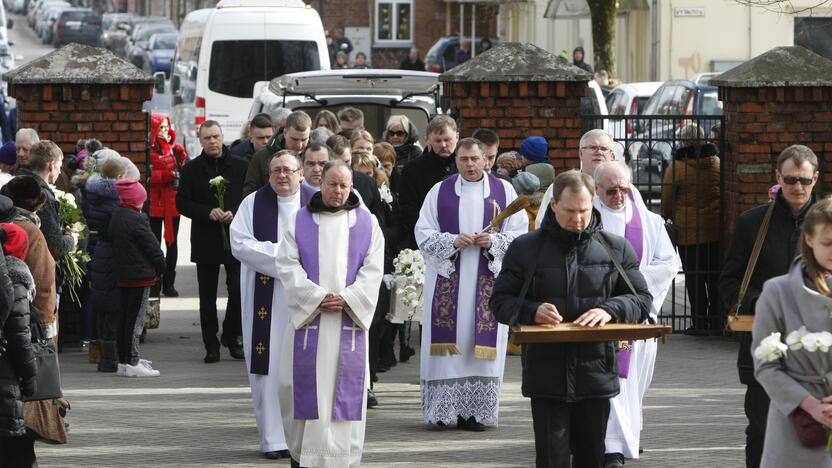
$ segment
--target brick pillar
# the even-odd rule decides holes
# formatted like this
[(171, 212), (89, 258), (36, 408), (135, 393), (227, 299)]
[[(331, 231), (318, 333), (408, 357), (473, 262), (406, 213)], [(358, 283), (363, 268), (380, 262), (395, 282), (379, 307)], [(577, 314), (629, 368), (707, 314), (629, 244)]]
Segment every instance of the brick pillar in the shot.
[(774, 173), (779, 153), (792, 144), (802, 144), (811, 148), (819, 158), (820, 182), (815, 188), (816, 193), (826, 192), (832, 180), (832, 61), (796, 46), (775, 48), (722, 74), (712, 83), (719, 86), (719, 97), (724, 107), (726, 148), (722, 152), (721, 166), (724, 175), (725, 221), (728, 232), (732, 231), (737, 215), (768, 200), (768, 189), (777, 182)]
[(489, 51), (439, 76), (444, 85), (442, 106), (456, 118), (460, 128), (461, 136), (469, 136), (479, 127), (495, 130), (499, 134), (501, 151), (518, 149), (524, 138), (533, 135), (545, 136), (549, 143), (549, 156), (556, 171), (579, 167), (578, 149), (581, 132), (580, 99), (588, 94), (587, 82), (592, 76), (578, 68), (558, 61), (557, 57), (531, 44), (502, 43)]
[(54, 141), (66, 153), (74, 153), (77, 140), (82, 139), (97, 138), (106, 146), (131, 159), (138, 167), (144, 178), (146, 174), (146, 153), (148, 133), (147, 116), (142, 110), (142, 103), (152, 97), (153, 87), (148, 84), (45, 84), (15, 84), (10, 92), (18, 101), (17, 128), (31, 127), (37, 130), (40, 138)]

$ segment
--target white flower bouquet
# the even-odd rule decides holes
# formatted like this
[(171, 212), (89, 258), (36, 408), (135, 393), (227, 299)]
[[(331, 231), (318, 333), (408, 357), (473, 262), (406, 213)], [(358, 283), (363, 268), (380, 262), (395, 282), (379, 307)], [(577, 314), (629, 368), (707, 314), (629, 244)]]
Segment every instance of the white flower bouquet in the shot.
[[(763, 339), (753, 353), (755, 359), (762, 362), (773, 362), (785, 357), (787, 352), (801, 350), (812, 353), (819, 351), (826, 354), (832, 346), (832, 333), (827, 331), (815, 332), (808, 332), (805, 326), (801, 326), (798, 330), (794, 330), (787, 335), (785, 343), (781, 342), (781, 333), (774, 333)], [(832, 389), (826, 376), (826, 370), (821, 370), (820, 377), (826, 395), (832, 394)], [(826, 447), (828, 452), (832, 452), (832, 430), (825, 428), (826, 434)], [(801, 418), (815, 424), (819, 424), (799, 406), (795, 413), (804, 412)], [(806, 444), (799, 431), (798, 435), (802, 443)], [(814, 434), (811, 439), (815, 439)]]
[[(77, 246), (61, 259), (59, 266), (64, 277), (63, 285), (70, 297), (76, 304), (80, 304), (78, 293), (84, 274), (84, 267), (90, 258), (87, 252), (79, 249)], [(59, 216), (63, 233), (68, 234), (76, 234), (80, 240), (87, 228), (82, 221), (82, 211), (77, 205), (74, 195), (60, 190), (53, 186), (49, 186), (59, 204)]]
[(400, 323), (406, 320), (421, 320), (423, 301), (425, 266), (424, 259), (418, 250), (403, 249), (394, 260), (394, 287), (392, 288), (391, 301), (392, 306), (389, 318), (391, 322)]

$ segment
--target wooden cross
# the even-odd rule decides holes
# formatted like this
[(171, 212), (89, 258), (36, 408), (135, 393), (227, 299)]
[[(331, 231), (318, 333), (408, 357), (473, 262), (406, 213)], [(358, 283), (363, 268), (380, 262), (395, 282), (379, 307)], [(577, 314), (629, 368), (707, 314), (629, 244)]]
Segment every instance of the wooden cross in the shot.
[(256, 347), (255, 350), (257, 351), (258, 355), (262, 355), (266, 348), (265, 347), (262, 341), (260, 341)]
[(262, 283), (262, 284), (266, 285), (272, 278), (266, 275), (260, 275), (259, 278)]
[(266, 308), (261, 306), (259, 310), (258, 309), (258, 314), (262, 321), (268, 314), (268, 310), (267, 312)]
[(352, 336), (351, 351), (355, 352), (355, 334), (358, 329), (355, 325), (354, 321), (350, 326), (345, 326), (344, 325), (343, 330), (351, 330), (352, 334)]
[(307, 343), (308, 333), (310, 329), (316, 329), (319, 327), (315, 325), (306, 325), (308, 326), (304, 327), (305, 331), (304, 338), (303, 348), (305, 351), (307, 347)]

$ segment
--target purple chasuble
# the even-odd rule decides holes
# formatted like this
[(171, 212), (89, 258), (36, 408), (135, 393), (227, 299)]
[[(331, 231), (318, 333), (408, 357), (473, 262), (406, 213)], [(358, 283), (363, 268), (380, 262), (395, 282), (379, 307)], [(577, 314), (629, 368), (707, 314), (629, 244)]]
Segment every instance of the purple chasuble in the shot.
[[(342, 310), (339, 358), (333, 413), (333, 421), (358, 421), (362, 420), (366, 362), (366, 348), (365, 331), (356, 325), (347, 312)], [(316, 378), (317, 350), (320, 322), (320, 312), (309, 324), (295, 331), (294, 338), (293, 375), (294, 418), (301, 420), (319, 419)], [(319, 227), (308, 208), (304, 208), (297, 213), (295, 233), (301, 264), (311, 281), (319, 285)], [(352, 210), (356, 215), (356, 222), (349, 230), (349, 245), (346, 286), (352, 285), (368, 253), (372, 238), (372, 224), (370, 216), (366, 210), (358, 208)]]
[[(631, 202), (632, 214), (631, 220), (626, 224), (625, 229), (624, 237), (633, 248), (640, 264), (643, 254), (643, 229), (639, 207), (635, 202), (634, 197), (631, 192), (628, 196)], [(630, 360), (634, 341), (630, 341), (620, 347), (617, 354), (617, 370), (619, 378), (627, 378), (629, 374)]]
[[(449, 279), (437, 274), (431, 309), (431, 355), (437, 356), (461, 354), (457, 346), (457, 333), (460, 258), (459, 253), (454, 261), (455, 269)], [(498, 324), (489, 307), (489, 299), (494, 285), (494, 276), (488, 268), (488, 260), (481, 251), (477, 273), (475, 313), (475, 357), (492, 360), (496, 359), (496, 348)], [(437, 203), (438, 223), (442, 233), (460, 234), (459, 222), (460, 198), (456, 193), (455, 185), (459, 175), (457, 174), (441, 182)], [(506, 198), (505, 189), (500, 179), (486, 173), (487, 182), (490, 188), (489, 197), (484, 199), (483, 220), (483, 227), (487, 226), (495, 216), (495, 202), (501, 212), (506, 206)]]
[[(253, 312), (251, 350), (250, 368), (249, 372), (253, 374), (265, 375), (269, 374), (269, 353), (273, 295), (274, 291), (274, 278), (259, 272), (255, 272), (255, 278), (253, 298)], [(259, 241), (276, 243), (278, 239), (278, 197), (270, 185), (266, 184), (255, 193), (252, 220), (254, 237)], [(300, 207), (304, 207), (308, 203), (315, 191), (300, 184)]]

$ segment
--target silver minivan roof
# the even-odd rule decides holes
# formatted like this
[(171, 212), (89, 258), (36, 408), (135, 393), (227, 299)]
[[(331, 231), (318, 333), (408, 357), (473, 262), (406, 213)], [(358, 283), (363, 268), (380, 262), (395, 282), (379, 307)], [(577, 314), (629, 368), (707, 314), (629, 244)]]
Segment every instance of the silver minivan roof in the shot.
[(305, 95), (309, 96), (326, 95), (373, 95), (386, 94), (402, 96), (417, 94), (426, 94), (435, 92), (439, 86), (438, 73), (400, 70), (370, 69), (337, 69), (324, 71), (301, 72), (283, 75), (272, 80), (269, 85), (269, 90), (280, 96), (289, 95)]

